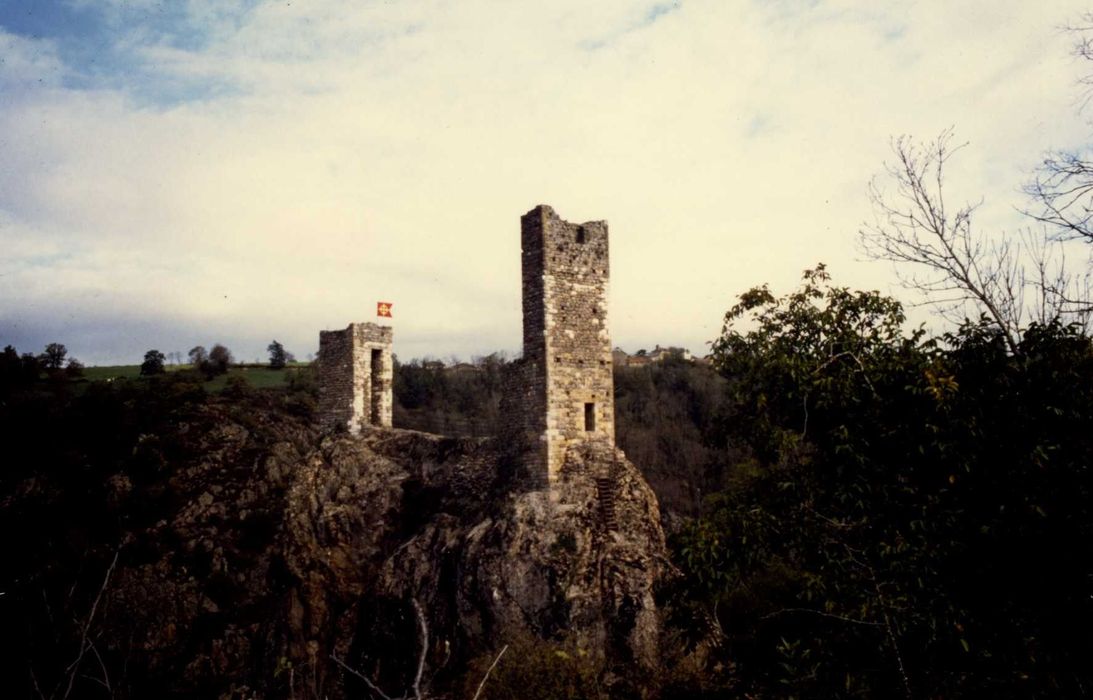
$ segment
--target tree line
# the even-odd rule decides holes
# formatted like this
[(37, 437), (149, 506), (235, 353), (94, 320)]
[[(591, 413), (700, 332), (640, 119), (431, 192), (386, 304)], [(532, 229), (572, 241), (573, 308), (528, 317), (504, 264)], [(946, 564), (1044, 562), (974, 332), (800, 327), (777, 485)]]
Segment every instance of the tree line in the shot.
[(68, 351), (64, 344), (54, 342), (47, 345), (40, 354), (28, 353), (20, 354), (14, 346), (7, 344), (0, 355), (0, 391), (5, 391), (32, 386), (44, 376), (52, 380), (73, 380), (83, 376), (84, 365), (77, 359), (68, 355)]

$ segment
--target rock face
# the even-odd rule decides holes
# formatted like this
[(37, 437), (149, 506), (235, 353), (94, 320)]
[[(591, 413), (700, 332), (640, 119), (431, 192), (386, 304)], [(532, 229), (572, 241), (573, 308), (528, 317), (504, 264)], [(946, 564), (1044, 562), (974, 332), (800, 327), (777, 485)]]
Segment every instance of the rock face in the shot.
[[(427, 626), (424, 682), (438, 693), (458, 680), (469, 659), (495, 653), (503, 645), (525, 637), (575, 643), (602, 667), (606, 684), (638, 686), (657, 661), (658, 619), (652, 591), (667, 564), (656, 499), (634, 466), (607, 441), (590, 441), (570, 448), (552, 490), (530, 490), (517, 469), (507, 466), (492, 441), (449, 438), (402, 430), (366, 428), (360, 436), (321, 436), (305, 424), (288, 422), (271, 428), (226, 421), (195, 452), (201, 458), (176, 470), (170, 486), (177, 507), (150, 528), (130, 534), (107, 594), (103, 647), (139, 666), (145, 687), (208, 697), (351, 697), (364, 688), (331, 659), (332, 655), (375, 680), (391, 696), (403, 695), (415, 676), (422, 640), (420, 621)], [(131, 489), (120, 481), (112, 487), (123, 501)]]
[[(323, 459), (313, 459), (290, 491), (288, 557), (304, 587), (292, 602), (294, 648), (310, 650), (301, 662), (317, 668), (323, 665), (322, 651), (354, 659), (358, 667), (386, 667), (383, 678), (392, 688), (407, 687), (420, 640), (410, 607), (415, 601), (426, 614), (431, 648), (465, 659), (521, 637), (565, 638), (594, 655), (617, 679), (655, 667), (659, 625), (652, 591), (666, 560), (656, 500), (634, 466), (606, 442), (586, 444), (570, 451), (555, 487), (549, 491), (512, 491), (489, 441), (455, 440), (406, 431), (374, 431), (357, 440), (333, 437), (323, 443)], [(338, 629), (331, 649), (322, 649), (323, 632), (333, 623)], [(332, 494), (325, 504), (316, 494)]]
[(553, 490), (506, 493), (498, 504), (461, 517), (453, 513), (428, 522), (385, 562), (378, 587), (396, 597), (426, 599), (430, 610), (444, 609), (454, 623), (455, 641), (469, 648), (493, 646), (523, 634), (547, 639), (570, 634), (578, 646), (602, 657), (607, 666), (619, 671), (654, 668), (659, 625), (652, 591), (666, 557), (655, 497), (635, 469), (620, 452), (605, 442), (572, 447)]

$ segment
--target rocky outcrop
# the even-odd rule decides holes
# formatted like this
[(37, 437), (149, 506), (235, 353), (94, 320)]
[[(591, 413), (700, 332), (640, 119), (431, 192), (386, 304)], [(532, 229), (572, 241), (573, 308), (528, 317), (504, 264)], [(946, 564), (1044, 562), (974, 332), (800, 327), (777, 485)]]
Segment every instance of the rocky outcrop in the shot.
[[(289, 603), (294, 649), (307, 651), (297, 662), (316, 669), (324, 668), (324, 654), (336, 654), (395, 688), (409, 684), (420, 643), (412, 605), (420, 605), (428, 627), (432, 673), (458, 669), (461, 661), (517, 638), (566, 639), (592, 654), (616, 682), (655, 666), (658, 623), (652, 590), (665, 564), (656, 498), (622, 453), (605, 442), (585, 444), (568, 454), (560, 481), (552, 491), (524, 490), (518, 481), (506, 480), (489, 441), (458, 440), (405, 431), (372, 431), (359, 439), (330, 437), (299, 475), (289, 494), (286, 560), (302, 586)], [(324, 675), (324, 687), (338, 684)]]
[[(421, 621), (427, 626), (424, 682), (440, 695), (460, 679), (468, 660), (495, 653), (503, 645), (519, 639), (553, 640), (577, 647), (602, 670), (606, 685), (638, 685), (657, 662), (658, 619), (652, 591), (667, 565), (656, 499), (634, 466), (607, 441), (590, 441), (570, 449), (552, 490), (534, 490), (490, 440), (444, 437), (404, 430), (372, 429), (359, 436), (319, 434), (305, 422), (274, 412), (228, 410), (209, 405), (195, 422), (177, 425), (178, 435), (144, 436), (133, 453), (156, 467), (161, 481), (121, 473), (106, 483), (109, 499), (121, 521), (132, 522), (104, 596), (96, 643), (106, 659), (123, 659), (135, 691), (156, 689), (162, 696), (339, 698), (360, 695), (361, 686), (332, 657), (371, 677), (393, 696), (401, 695), (415, 676), (422, 646)], [(136, 512), (156, 513), (140, 525)]]
[[(655, 667), (658, 624), (652, 590), (666, 562), (656, 500), (636, 470), (617, 449), (604, 442), (584, 444), (568, 454), (559, 480), (551, 491), (508, 491), (497, 503), (466, 514), (449, 513), (426, 523), (385, 560), (376, 589), (398, 599), (420, 599), (429, 610), (444, 610), (444, 618), (454, 623), (448, 632), (460, 649), (495, 648), (506, 640), (526, 635), (547, 639), (565, 637), (598, 658), (617, 674)], [(600, 480), (611, 484), (605, 491)]]

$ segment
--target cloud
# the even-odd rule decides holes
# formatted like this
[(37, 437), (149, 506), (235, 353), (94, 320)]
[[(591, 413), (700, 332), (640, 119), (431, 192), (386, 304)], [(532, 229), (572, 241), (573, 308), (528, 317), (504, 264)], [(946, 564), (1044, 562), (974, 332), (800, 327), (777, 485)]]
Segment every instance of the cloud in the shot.
[(58, 86), (64, 69), (54, 43), (46, 40), (31, 39), (0, 31), (0, 94), (5, 95), (5, 100), (15, 100), (23, 97), (29, 92)]
[(0, 89), (18, 96), (0, 105), (0, 343), (16, 336), (30, 348), (58, 339), (86, 362), (136, 361), (149, 346), (169, 351), (218, 341), (251, 358), (275, 336), (301, 357), (315, 349), (318, 330), (370, 318), (377, 298), (396, 302), (396, 352), (405, 357), (519, 350), (519, 215), (541, 202), (572, 220), (609, 219), (612, 238), (612, 333), (624, 348), (680, 343), (701, 352), (737, 293), (764, 280), (786, 290), (806, 267), (824, 259), (842, 284), (887, 286), (887, 268), (855, 260), (854, 233), (869, 213), (864, 184), (882, 165), (890, 136), (908, 132), (928, 139), (950, 124), (970, 143), (952, 173), (953, 196), (985, 200), (984, 225), (1013, 227), (1017, 187), (1044, 149), (1085, 142), (1088, 130), (1075, 111), (1076, 71), (1055, 28), (1082, 8), (1066, 2), (1050, 15), (1026, 3), (919, 4), (890, 9), (860, 2), (708, 3), (349, 3), (316, 0), (307, 3), (187, 2), (167, 21), (153, 3), (74, 6), (111, 48), (109, 66), (89, 73), (67, 48), (80, 37), (34, 39), (0, 32)]

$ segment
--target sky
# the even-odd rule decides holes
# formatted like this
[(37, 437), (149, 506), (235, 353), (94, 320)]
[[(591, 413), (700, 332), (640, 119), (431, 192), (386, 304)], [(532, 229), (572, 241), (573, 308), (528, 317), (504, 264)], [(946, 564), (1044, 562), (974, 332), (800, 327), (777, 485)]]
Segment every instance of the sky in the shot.
[(778, 294), (794, 289), (804, 269), (824, 261), (838, 284), (910, 297), (897, 287), (889, 264), (865, 260), (856, 245), (857, 232), (872, 215), (866, 187), (891, 156), (890, 141), (903, 134), (928, 141), (950, 126), (965, 147), (948, 170), (947, 197), (983, 203), (976, 222), (989, 230), (1014, 231), (1023, 226), (1021, 186), (1047, 150), (1085, 148), (1091, 133), (1077, 81), (1089, 68), (1070, 55), (1071, 38), (1060, 28), (1088, 9), (1081, 1), (976, 0), (880, 3), (863, 0), (571, 1), (347, 2), (340, 0), (0, 0), (0, 344), (36, 352), (55, 340), (86, 364), (136, 364), (151, 347), (167, 353), (222, 342), (244, 361), (263, 357), (272, 338), (303, 359), (317, 351), (319, 331), (375, 319), (376, 301), (393, 301), (396, 355), (447, 358), (520, 351), (519, 216), (539, 204), (550, 204), (567, 221), (608, 220), (611, 238), (610, 325), (613, 343), (629, 350), (674, 344), (704, 355), (738, 293), (765, 282)]

